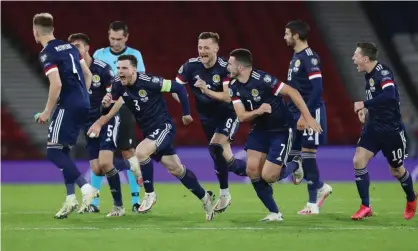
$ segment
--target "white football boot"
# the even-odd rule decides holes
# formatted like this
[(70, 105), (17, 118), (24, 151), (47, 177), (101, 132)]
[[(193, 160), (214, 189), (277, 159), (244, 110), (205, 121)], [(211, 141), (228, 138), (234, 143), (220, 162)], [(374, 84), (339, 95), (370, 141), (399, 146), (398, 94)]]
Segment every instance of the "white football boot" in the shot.
[(298, 157), (296, 157), (292, 160), (298, 164), (298, 168), (296, 168), (292, 175), (292, 180), (293, 184), (298, 185), (301, 183), (304, 177), (304, 173), (302, 165), (302, 158)]
[(325, 200), (328, 196), (332, 194), (332, 187), (329, 185), (325, 183), (324, 184), (322, 188), (318, 190), (317, 197), (317, 203), (319, 208), (322, 207), (323, 204)]
[(310, 215), (319, 214), (319, 208), (317, 204), (315, 203), (310, 203), (308, 202), (304, 208), (297, 213), (300, 215)]
[(81, 187), (82, 197), (83, 195), (83, 201), (82, 205), (78, 211), (79, 214), (82, 214), (88, 211), (89, 206), (91, 205), (93, 200), (99, 196), (99, 191), (95, 188), (90, 185), (91, 184), (86, 184)]
[(123, 206), (114, 206), (111, 211), (107, 215), (107, 217), (117, 217), (124, 216), (125, 214), (125, 210)]
[(215, 197), (212, 191), (206, 191), (206, 193), (204, 197), (200, 200), (203, 202), (203, 208), (205, 212), (206, 216), (206, 220), (209, 221), (213, 220), (215, 212), (214, 211), (214, 207), (213, 205)]
[(232, 200), (230, 193), (228, 192), (223, 193), (222, 191), (221, 191), (220, 195), (215, 205), (214, 209), (215, 213), (221, 213), (225, 211), (230, 205), (231, 203), (231, 198)]
[(270, 212), (266, 217), (260, 220), (261, 221), (267, 222), (270, 221), (282, 221), (284, 220), (282, 215), (279, 211), (279, 213), (274, 213)]
[(150, 212), (154, 204), (156, 204), (157, 200), (157, 196), (156, 196), (155, 192), (151, 192), (153, 193), (145, 193), (145, 195), (138, 210), (139, 213), (145, 213)]
[(75, 196), (75, 195), (73, 196), (67, 196), (67, 197), (61, 208), (56, 214), (54, 217), (56, 219), (63, 219), (67, 218), (69, 214), (70, 214), (78, 208), (79, 204)]

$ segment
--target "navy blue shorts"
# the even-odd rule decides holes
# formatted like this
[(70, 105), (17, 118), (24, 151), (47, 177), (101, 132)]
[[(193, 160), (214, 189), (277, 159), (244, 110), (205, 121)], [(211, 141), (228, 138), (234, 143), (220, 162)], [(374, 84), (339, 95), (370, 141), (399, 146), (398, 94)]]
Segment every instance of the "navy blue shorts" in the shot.
[(239, 126), (239, 122), (235, 114), (221, 119), (219, 119), (219, 118), (211, 120), (201, 120), (201, 123), (208, 142), (210, 142), (214, 134), (217, 133), (224, 135), (228, 137), (229, 141), (232, 141), (234, 136), (238, 130)]
[(156, 152), (150, 157), (155, 160), (159, 162), (163, 156), (168, 155), (173, 155), (177, 154), (173, 146), (173, 143), (175, 139), (175, 128), (173, 124), (169, 123), (166, 123), (155, 129), (149, 133), (144, 133), (144, 135), (148, 139), (155, 141), (156, 147), (157, 149)]
[(287, 162), (288, 155), (292, 146), (293, 133), (291, 128), (287, 131), (271, 131), (253, 130), (249, 133), (246, 144), (244, 150), (252, 150), (263, 153), (267, 154), (267, 160), (271, 162), (280, 166)]
[(50, 123), (48, 131), (48, 142), (55, 144), (59, 144), (65, 146), (72, 146), (76, 144), (78, 137), (80, 132), (84, 127), (88, 118), (88, 108), (72, 108), (70, 109), (58, 106), (55, 110)]
[(91, 138), (86, 135), (90, 127), (95, 121), (90, 121), (87, 125), (85, 129), (85, 135), (87, 143), (87, 150), (89, 154), (89, 160), (98, 159), (100, 150), (106, 150), (110, 151), (115, 152), (117, 148), (117, 139), (119, 131), (120, 121), (120, 117), (117, 115), (111, 119), (106, 125), (102, 127), (99, 138)]
[(405, 158), (406, 158), (406, 149), (407, 143), (404, 131), (396, 132), (378, 132), (364, 129), (360, 138), (358, 142), (357, 146), (367, 149), (375, 155), (381, 150), (383, 154), (386, 158), (390, 166), (396, 168), (402, 166)]
[[(303, 148), (312, 149), (317, 149), (321, 145), (326, 144), (327, 126), (326, 117), (326, 109), (324, 104), (313, 112), (310, 113), (316, 121), (320, 124), (323, 130), (322, 134), (314, 133), (312, 129), (306, 129), (302, 131), (298, 131), (296, 128), (296, 123), (293, 129), (294, 133), (294, 140), (292, 146), (292, 150), (296, 150), (299, 151)], [(295, 124), (300, 117), (300, 113), (294, 113)]]

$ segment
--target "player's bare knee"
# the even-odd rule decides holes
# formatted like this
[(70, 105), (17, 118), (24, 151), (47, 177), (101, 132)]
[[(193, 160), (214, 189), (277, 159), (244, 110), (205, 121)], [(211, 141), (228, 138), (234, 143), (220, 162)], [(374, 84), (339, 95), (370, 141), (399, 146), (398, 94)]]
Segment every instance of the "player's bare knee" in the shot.
[(402, 177), (405, 173), (405, 169), (403, 165), (402, 165), (398, 167), (395, 166), (397, 165), (390, 165), (390, 171), (393, 177), (398, 178), (398, 179)]
[(275, 173), (269, 172), (263, 172), (261, 178), (262, 176), (262, 179), (268, 183), (273, 183), (277, 181), (279, 175)]
[(361, 169), (365, 168), (367, 164), (367, 160), (365, 156), (360, 154), (355, 154), (353, 160), (353, 164), (355, 169)]
[(135, 154), (138, 160), (139, 161), (141, 162), (148, 159), (150, 156), (146, 150), (139, 148), (137, 148)]
[(177, 177), (181, 176), (184, 172), (184, 167), (183, 165), (178, 159), (174, 158), (167, 158), (163, 157), (161, 161), (161, 162), (171, 175)]
[(168, 170), (170, 174), (176, 177), (177, 177), (181, 176), (184, 172), (184, 168), (183, 165), (180, 165), (176, 164), (174, 165), (169, 166), (171, 167), (167, 167)]
[(258, 167), (253, 165), (247, 165), (246, 171), (247, 175), (250, 179), (255, 178), (259, 178), (261, 175), (261, 173)]
[(96, 176), (103, 176), (104, 174), (104, 173), (100, 167), (99, 163), (98, 165), (92, 166), (91, 168), (93, 172)]
[(121, 154), (124, 159), (129, 159), (135, 155), (135, 149), (133, 148), (125, 150), (121, 150)]
[(103, 174), (103, 175), (109, 171), (113, 168), (113, 163), (107, 162), (107, 161), (105, 162), (99, 162), (99, 168)]

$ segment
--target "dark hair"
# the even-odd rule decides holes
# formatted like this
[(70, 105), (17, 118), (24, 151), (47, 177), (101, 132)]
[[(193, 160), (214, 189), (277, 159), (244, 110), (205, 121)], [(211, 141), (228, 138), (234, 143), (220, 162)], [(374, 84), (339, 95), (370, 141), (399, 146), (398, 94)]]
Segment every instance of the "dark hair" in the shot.
[(198, 39), (213, 39), (211, 40), (217, 44), (219, 44), (220, 38), (219, 34), (214, 32), (202, 32), (198, 37)]
[(112, 22), (109, 26), (109, 30), (118, 31), (122, 30), (123, 31), (123, 35), (126, 36), (128, 33), (128, 28), (127, 24), (122, 21), (116, 21)]
[(53, 17), (51, 14), (47, 13), (39, 13), (33, 16), (33, 25), (39, 26), (43, 28), (45, 32), (52, 32), (53, 30), (54, 23), (53, 21)]
[(248, 66), (252, 66), (252, 56), (251, 52), (247, 49), (240, 48), (232, 51), (230, 54), (231, 57), (235, 57), (235, 61), (236, 60), (245, 66), (250, 67)]
[(289, 29), (292, 34), (293, 35), (297, 34), (299, 35), (299, 39), (303, 41), (306, 41), (309, 33), (310, 31), (310, 27), (306, 22), (299, 20), (293, 20), (286, 25), (285, 28)]
[(375, 44), (370, 42), (357, 42), (356, 47), (357, 47), (361, 49), (361, 53), (363, 56), (367, 56), (372, 61), (376, 61), (378, 57), (378, 50)]
[(90, 40), (88, 36), (86, 34), (82, 33), (73, 33), (75, 34), (71, 34), (68, 39), (69, 42), (73, 42), (77, 40), (79, 40), (83, 41), (86, 45), (90, 45)]
[(125, 54), (126, 55), (122, 55), (118, 57), (118, 61), (120, 61), (129, 60), (132, 66), (136, 68), (137, 68), (137, 64), (138, 64), (137, 58), (133, 55)]

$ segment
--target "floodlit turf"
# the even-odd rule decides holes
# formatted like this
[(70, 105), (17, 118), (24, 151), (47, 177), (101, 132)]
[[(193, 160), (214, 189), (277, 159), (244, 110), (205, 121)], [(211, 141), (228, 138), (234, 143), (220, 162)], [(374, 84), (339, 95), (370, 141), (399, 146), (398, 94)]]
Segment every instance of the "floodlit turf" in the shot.
[[(151, 213), (145, 215), (133, 214), (130, 210), (131, 205), (128, 186), (124, 186), (124, 201), (127, 208), (127, 215), (119, 218), (106, 218), (105, 214), (111, 207), (111, 199), (108, 185), (104, 186), (101, 193), (102, 205), (102, 212), (98, 214), (79, 215), (75, 213), (65, 220), (56, 220), (52, 218), (64, 200), (63, 187), (58, 185), (2, 185), (2, 251), (27, 251), (31, 250), (54, 251), (94, 250), (94, 251), (117, 250), (157, 251), (162, 250), (200, 251), (211, 250), (221, 251), (248, 250), (298, 250), (319, 251), (354, 250), (381, 251), (398, 249), (404, 251), (418, 250), (418, 217), (408, 221), (402, 219), (405, 202), (403, 191), (398, 183), (385, 184), (377, 183), (371, 187), (372, 203), (376, 216), (362, 221), (352, 222), (350, 216), (358, 209), (359, 203), (355, 184), (333, 184), (334, 194), (326, 201), (319, 216), (300, 216), (295, 213), (304, 206), (307, 197), (305, 184), (298, 186), (279, 184), (274, 185), (275, 197), (285, 218), (285, 222), (257, 222), (267, 213), (255, 194), (250, 184), (235, 184), (231, 186), (233, 202), (230, 208), (223, 214), (217, 215), (214, 221), (206, 223), (200, 201), (179, 184), (156, 184), (158, 201)], [(218, 194), (217, 185), (209, 184), (205, 186)]]

